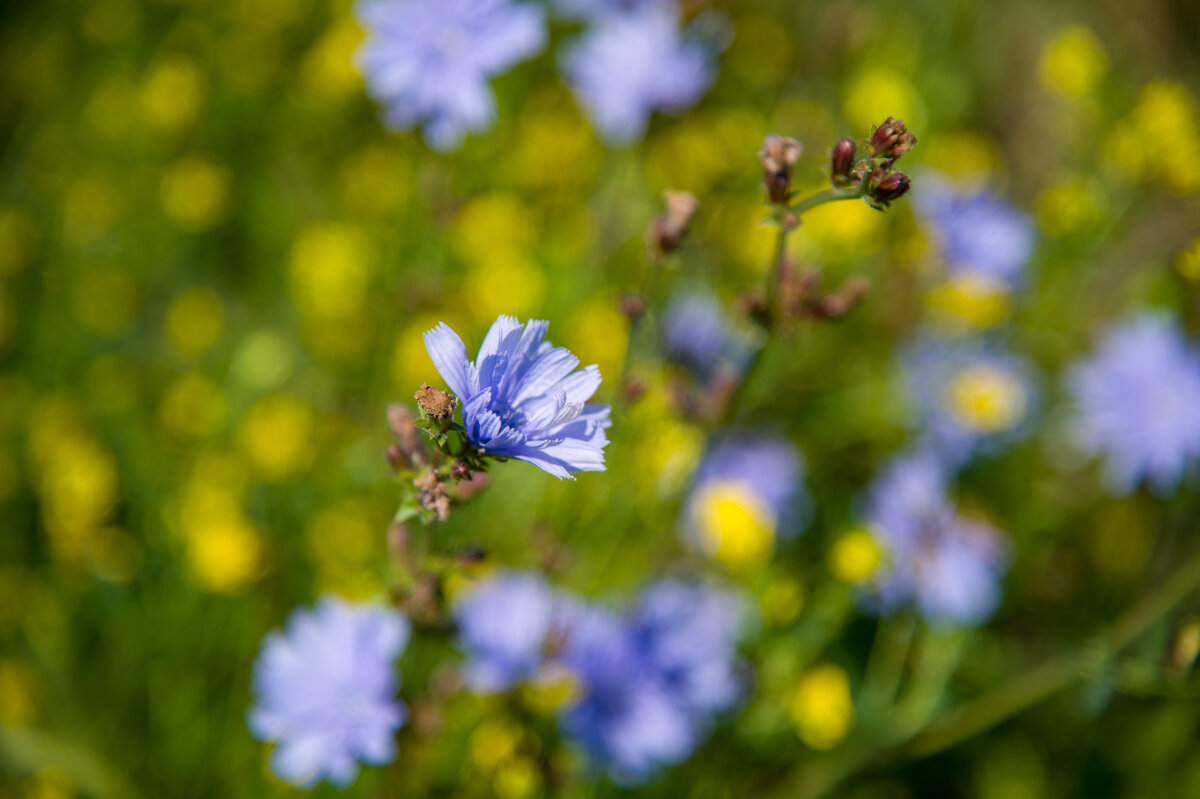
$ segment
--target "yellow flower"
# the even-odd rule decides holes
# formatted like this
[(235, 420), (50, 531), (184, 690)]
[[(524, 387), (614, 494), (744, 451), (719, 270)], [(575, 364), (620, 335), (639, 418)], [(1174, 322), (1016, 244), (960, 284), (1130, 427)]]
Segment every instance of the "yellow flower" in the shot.
[(361, 84), (361, 78), (354, 64), (354, 54), (365, 34), (352, 17), (348, 16), (333, 24), (305, 57), (301, 70), (301, 75), (305, 86), (318, 97), (333, 99), (345, 97), (357, 91)]
[(218, 593), (238, 593), (259, 577), (262, 571), (262, 545), (257, 530), (243, 517), (236, 515), (194, 530), (188, 539), (188, 562), (193, 576), (202, 588)]
[(185, 229), (198, 232), (210, 229), (222, 222), (227, 215), (232, 176), (228, 168), (213, 159), (202, 156), (189, 156), (176, 162), (163, 177), (161, 188), (161, 197), (164, 208), (169, 216)]
[(160, 418), (164, 427), (173, 434), (187, 438), (197, 438), (210, 435), (220, 430), (226, 420), (226, 403), (219, 387), (201, 372), (190, 372), (176, 378), (165, 390), (160, 408)]
[(740, 570), (762, 565), (768, 560), (773, 552), (776, 520), (770, 509), (752, 489), (740, 482), (713, 481), (701, 487), (693, 502), (701, 549), (711, 558), (733, 569)]
[(843, 740), (855, 724), (855, 710), (850, 690), (849, 678), (844, 670), (834, 664), (823, 664), (815, 667), (804, 675), (791, 693), (788, 702), (788, 710), (793, 724), (801, 740), (812, 749), (821, 750), (831, 749)]
[(545, 281), (541, 268), (527, 255), (515, 249), (494, 249), (485, 257), (478, 259), (472, 267), (467, 278), (465, 292), (475, 319), (481, 326), (490, 324), (501, 312), (524, 318), (538, 307), (544, 291)]
[(1104, 196), (1104, 185), (1094, 178), (1077, 175), (1066, 175), (1056, 180), (1040, 192), (1035, 201), (1035, 213), (1039, 226), (1047, 235), (1056, 236), (1068, 234), (1096, 221), (1103, 214), (1102, 203)]
[(480, 723), (471, 736), (469, 744), (473, 763), (482, 771), (489, 772), (494, 770), (504, 762), (512, 758), (516, 752), (524, 733), (521, 726), (506, 719), (490, 719)]
[(1042, 85), (1049, 90), (1067, 98), (1078, 98), (1089, 94), (1106, 71), (1108, 61), (1104, 46), (1089, 29), (1081, 25), (1072, 25), (1062, 30), (1043, 47), (1038, 66), (1038, 77)]
[(513, 758), (502, 764), (496, 771), (493, 781), (493, 787), (498, 799), (525, 799), (541, 792), (542, 777), (537, 764), (531, 757), (521, 755)]
[(867, 528), (857, 528), (843, 535), (834, 543), (828, 558), (830, 571), (841, 580), (852, 583), (858, 583), (867, 579), (875, 572), (882, 560), (882, 553), (875, 537)]
[(1019, 378), (1004, 371), (984, 365), (968, 367), (952, 377), (948, 385), (945, 399), (948, 409), (962, 425), (977, 432), (990, 433), (1010, 428), (1023, 417), (1027, 401), (1026, 391)]
[(897, 71), (886, 68), (872, 68), (860, 74), (847, 86), (843, 108), (844, 114), (861, 136), (867, 136), (873, 125), (877, 125), (890, 116), (906, 122), (908, 127), (919, 132), (923, 126), (925, 114), (924, 102), (911, 82)]
[(596, 363), (599, 367), (602, 375), (609, 380), (615, 380), (624, 356), (629, 334), (629, 319), (618, 311), (616, 299), (608, 296), (599, 296), (587, 301), (575, 309), (567, 333), (567, 344), (584, 364)]
[(1189, 247), (1178, 256), (1175, 263), (1178, 273), (1192, 283), (1200, 283), (1200, 238), (1193, 240)]
[(639, 471), (654, 477), (653, 485), (659, 494), (666, 495), (680, 489), (693, 472), (700, 458), (704, 442), (704, 433), (699, 427), (681, 421), (669, 415), (664, 415), (660, 418), (649, 420), (644, 431), (637, 438), (637, 460)]
[(264, 481), (277, 482), (287, 479), (309, 465), (313, 457), (311, 437), (314, 422), (312, 410), (297, 398), (281, 395), (271, 395), (257, 403), (244, 414), (239, 431), (239, 444), (250, 465)]
[(141, 86), (141, 104), (145, 118), (152, 126), (167, 131), (177, 131), (191, 124), (197, 116), (207, 90), (207, 79), (191, 59), (178, 55), (163, 58), (150, 72)]
[(992, 328), (1004, 322), (1011, 312), (1012, 292), (1004, 283), (979, 275), (966, 272), (950, 277), (932, 288), (926, 296), (927, 303), (935, 315), (937, 323), (951, 332), (967, 332)]
[(0, 661), (0, 724), (19, 727), (28, 725), (36, 720), (39, 702), (39, 688), (34, 675), (25, 665), (15, 660), (8, 659)]
[(366, 300), (373, 271), (373, 264), (368, 241), (361, 231), (348, 225), (336, 223), (318, 223), (303, 230), (292, 246), (290, 268), (290, 291), (295, 304), (302, 313), (318, 317), (348, 318), (360, 312)]
[(209, 288), (198, 287), (187, 290), (174, 298), (167, 310), (165, 324), (166, 337), (174, 350), (184, 358), (196, 358), (207, 352), (217, 343), (223, 331), (223, 315), (219, 296)]

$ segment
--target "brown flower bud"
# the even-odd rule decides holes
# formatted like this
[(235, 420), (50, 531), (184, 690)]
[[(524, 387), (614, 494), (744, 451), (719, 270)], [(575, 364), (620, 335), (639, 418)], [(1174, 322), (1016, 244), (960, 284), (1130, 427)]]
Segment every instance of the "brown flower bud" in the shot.
[(831, 154), (831, 170), (833, 182), (838, 185), (845, 185), (851, 181), (851, 174), (855, 165), (856, 149), (854, 141), (847, 139), (842, 139), (834, 145)]
[(790, 186), (791, 168), (798, 160), (803, 151), (803, 147), (799, 141), (770, 133), (765, 139), (757, 156), (764, 167), (764, 178), (770, 200), (774, 205), (787, 203)]
[(428, 383), (423, 383), (415, 395), (418, 405), (428, 418), (438, 421), (445, 421), (452, 417), (456, 403), (456, 398), (452, 393), (432, 388)]
[(649, 239), (651, 245), (659, 256), (668, 253), (677, 248), (687, 231), (693, 217), (699, 208), (699, 202), (695, 196), (685, 191), (667, 190), (662, 194), (666, 209), (664, 214), (656, 219), (650, 230)]
[(872, 152), (875, 157), (894, 160), (915, 147), (917, 143), (915, 135), (908, 131), (903, 121), (890, 117), (873, 130), (870, 140), (870, 145)]
[(646, 304), (644, 299), (641, 295), (634, 293), (624, 293), (619, 300), (619, 306), (621, 313), (630, 319), (636, 319), (642, 316), (646, 309)]
[(392, 444), (386, 449), (385, 456), (390, 467), (395, 471), (407, 470), (412, 468), (413, 462), (406, 452), (398, 444)]
[(879, 204), (884, 206), (898, 199), (908, 192), (911, 186), (911, 181), (907, 175), (901, 172), (895, 172), (889, 174), (880, 181), (872, 193), (872, 198)]

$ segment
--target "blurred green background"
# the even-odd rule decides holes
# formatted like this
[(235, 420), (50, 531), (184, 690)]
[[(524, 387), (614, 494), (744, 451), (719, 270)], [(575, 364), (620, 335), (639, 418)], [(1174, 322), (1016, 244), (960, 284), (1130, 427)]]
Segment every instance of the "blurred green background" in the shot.
[[(602, 147), (545, 53), (494, 81), (500, 107), (495, 128), (448, 155), (431, 153), (416, 135), (384, 132), (352, 63), (362, 33), (342, 0), (101, 0), (2, 5), (0, 55), (0, 797), (257, 797), (295, 794), (266, 770), (267, 750), (244, 729), (252, 662), (263, 634), (326, 590), (361, 599), (384, 589), (387, 526), (399, 495), (387, 478), (385, 407), (435, 377), (419, 332), (444, 319), (474, 348), (497, 313), (550, 319), (550, 338), (615, 378), (629, 331), (616, 300), (645, 270), (643, 235), (666, 187), (693, 191), (703, 207), (666, 283), (710, 283), (726, 300), (759, 283), (770, 253), (755, 152), (768, 131), (799, 137), (808, 148), (795, 173), (800, 189), (820, 189), (828, 146), (893, 114), (921, 137), (905, 164), (919, 186), (922, 166), (1000, 190), (1035, 216), (1040, 236), (1031, 285), (1016, 302), (1012, 339), (1049, 374), (1086, 347), (1096, 329), (1142, 302), (1171, 306), (1200, 329), (1200, 6), (1190, 2), (714, 2), (734, 31), (713, 90), (685, 116), (655, 118), (642, 144), (619, 150)], [(881, 461), (905, 442), (905, 410), (894, 401), (896, 342), (945, 303), (928, 290), (932, 253), (905, 200), (885, 216), (855, 202), (821, 207), (792, 239), (792, 254), (836, 284), (853, 273), (870, 277), (873, 292), (847, 321), (803, 331), (772, 357), (750, 394), (751, 417), (787, 433), (805, 451), (817, 508), (814, 525), (757, 573), (731, 575), (763, 606), (764, 626), (747, 646), (759, 677), (748, 707), (690, 762), (643, 789), (647, 796), (791, 795), (790, 778), (853, 732), (834, 723), (859, 677), (876, 623), (850, 613), (851, 587), (828, 576), (829, 546), (855, 525), (853, 500)], [(1095, 631), (1163, 573), (1164, 541), (1196, 534), (1197, 497), (1103, 499), (1092, 472), (1062, 468), (1052, 376), (1045, 433), (966, 474), (963, 490), (1013, 537), (1016, 555), (1001, 616), (986, 630), (925, 638), (917, 668), (936, 669), (948, 651), (959, 665), (947, 695), (965, 697)], [(1080, 688), (934, 758), (874, 763), (841, 794), (858, 797), (1200, 797), (1200, 687), (1164, 677), (1161, 654), (1200, 645), (1200, 622), (1185, 613), (1158, 627), (1126, 661), (1103, 664)], [(687, 556), (675, 536), (675, 506), (703, 443), (703, 430), (675, 414), (652, 361), (633, 367), (650, 392), (614, 424), (608, 471), (561, 484), (523, 463), (498, 470), (489, 490), (436, 529), (447, 546), (481, 544), (499, 564), (551, 568), (557, 581), (589, 594), (630, 591)], [(416, 711), (393, 767), (365, 771), (348, 796), (604, 796), (616, 790), (603, 784), (545, 785), (506, 766), (477, 730), (504, 738), (505, 709), (485, 700), (436, 694), (446, 643), (413, 644), (404, 659), (405, 695)], [(786, 697), (816, 710), (785, 713)]]

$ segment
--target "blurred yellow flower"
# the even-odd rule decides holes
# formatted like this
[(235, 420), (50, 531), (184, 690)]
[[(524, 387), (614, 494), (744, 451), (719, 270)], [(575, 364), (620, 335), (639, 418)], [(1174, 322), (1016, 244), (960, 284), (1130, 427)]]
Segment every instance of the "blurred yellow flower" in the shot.
[(639, 472), (653, 477), (653, 485), (659, 495), (671, 495), (682, 488), (693, 472), (700, 458), (704, 443), (704, 433), (698, 426), (682, 422), (667, 414), (645, 426), (638, 438), (636, 459)]
[(0, 276), (15, 274), (28, 266), (37, 250), (37, 233), (33, 221), (26, 212), (16, 209), (0, 209)]
[(88, 38), (99, 43), (110, 45), (128, 37), (137, 27), (140, 21), (140, 9), (135, 0), (97, 0), (90, 4), (87, 12), (83, 14), (82, 21), (83, 31)]
[(1103, 44), (1088, 28), (1082, 25), (1072, 25), (1062, 30), (1043, 47), (1038, 66), (1038, 77), (1043, 87), (1064, 97), (1078, 98), (1089, 94), (1107, 70), (1108, 60)]
[(168, 215), (182, 227), (188, 230), (198, 232), (213, 228), (225, 219), (228, 212), (232, 176), (229, 169), (214, 159), (204, 156), (191, 156), (178, 160), (164, 175), (161, 186), (161, 197), (164, 208)]
[(833, 664), (822, 664), (813, 668), (802, 677), (792, 692), (788, 702), (789, 714), (799, 737), (809, 747), (816, 750), (831, 749), (843, 740), (855, 724), (855, 713), (848, 676), (844, 670)]
[(293, 370), (294, 352), (286, 339), (278, 333), (270, 330), (258, 330), (244, 337), (235, 351), (231, 360), (229, 374), (233, 382), (256, 393), (275, 389), (289, 377)]
[(804, 594), (801, 584), (796, 580), (789, 578), (778, 578), (770, 582), (765, 589), (760, 600), (764, 619), (770, 624), (778, 626), (786, 625), (797, 617), (803, 608), (804, 604)]
[(963, 333), (993, 328), (1007, 320), (1011, 314), (1012, 292), (1004, 283), (980, 275), (964, 272), (949, 277), (932, 288), (925, 298), (937, 325), (948, 332)]
[(1023, 416), (1028, 398), (1020, 379), (1006, 371), (983, 365), (968, 367), (952, 377), (947, 386), (945, 400), (946, 407), (958, 422), (968, 429), (983, 433), (993, 433), (1010, 428)]
[(535, 712), (545, 715), (554, 715), (566, 705), (579, 697), (582, 687), (574, 673), (562, 666), (546, 666), (541, 670), (533, 681), (521, 684), (520, 695), (524, 704)]
[(541, 793), (542, 781), (541, 773), (536, 762), (528, 756), (519, 755), (503, 763), (497, 768), (493, 781), (493, 787), (498, 799), (524, 799)]
[(855, 137), (865, 137), (870, 133), (872, 126), (880, 124), (888, 117), (895, 117), (905, 122), (909, 128), (917, 131), (919, 136), (925, 120), (925, 108), (923, 100), (909, 79), (895, 70), (884, 68), (871, 68), (857, 75), (846, 87), (843, 108), (844, 117), (855, 127)]
[(1176, 268), (1180, 275), (1189, 281), (1195, 283), (1200, 282), (1200, 237), (1191, 242), (1187, 249), (1180, 253), (1175, 262)]
[(862, 582), (872, 576), (882, 561), (882, 553), (875, 537), (867, 528), (856, 528), (842, 535), (833, 545), (829, 553), (828, 562), (831, 573), (843, 581), (854, 583)]
[(220, 297), (211, 289), (204, 287), (194, 287), (183, 292), (172, 300), (167, 310), (165, 322), (165, 331), (168, 342), (177, 353), (186, 358), (196, 358), (209, 351), (220, 340), (224, 325)]
[(522, 185), (540, 189), (569, 189), (583, 185), (592, 179), (599, 165), (598, 146), (589, 124), (576, 112), (565, 110), (562, 103), (544, 112), (524, 113), (518, 121), (519, 131), (514, 138), (514, 149), (505, 164), (514, 179)]
[(524, 735), (524, 729), (518, 724), (505, 718), (494, 718), (485, 720), (479, 724), (471, 735), (469, 743), (472, 760), (477, 768), (485, 772), (491, 772), (514, 756)]
[(1200, 150), (1200, 112), (1195, 99), (1185, 85), (1176, 82), (1152, 81), (1141, 88), (1134, 110), (1128, 118), (1115, 124), (1103, 152), (1106, 162), (1130, 179), (1137, 180), (1156, 175), (1170, 188), (1179, 193), (1200, 191), (1200, 159), (1178, 157), (1176, 153)]
[(980, 184), (990, 180), (990, 176), (1001, 168), (1001, 157), (996, 145), (992, 140), (974, 131), (959, 131), (930, 137), (927, 145), (923, 139), (919, 151), (928, 155), (936, 169), (956, 177), (956, 183)]
[(1059, 236), (1069, 234), (1098, 221), (1103, 216), (1104, 184), (1095, 178), (1081, 175), (1065, 175), (1054, 180), (1039, 193), (1035, 201), (1035, 213), (1039, 228), (1049, 236)]
[(73, 289), (75, 314), (80, 323), (91, 332), (106, 336), (116, 336), (126, 331), (138, 318), (142, 300), (141, 287), (137, 277), (117, 267), (97, 265), (84, 271), (75, 283)]
[(188, 562), (191, 573), (202, 588), (217, 593), (239, 593), (262, 575), (262, 545), (258, 531), (244, 518), (239, 515), (215, 521), (194, 531), (188, 538)]
[(39, 702), (39, 687), (34, 674), (22, 663), (13, 659), (0, 660), (0, 724), (12, 727), (21, 727), (29, 725), (36, 720)]
[(225, 422), (227, 411), (225, 399), (220, 388), (206, 375), (200, 372), (189, 372), (178, 377), (166, 388), (160, 407), (160, 419), (163, 426), (171, 433), (182, 438), (198, 438), (214, 434), (222, 428)]
[(693, 501), (700, 546), (707, 555), (732, 569), (741, 570), (763, 565), (770, 557), (774, 548), (776, 520), (770, 509), (748, 486), (736, 481), (712, 481), (702, 487)]
[(370, 506), (360, 501), (351, 500), (322, 510), (313, 516), (307, 527), (306, 535), (311, 561), (318, 570), (317, 581), (321, 590), (335, 593), (352, 600), (363, 600), (379, 592), (383, 587), (377, 573), (376, 565), (384, 558), (385, 528), (389, 515), (375, 513)]
[(497, 251), (525, 254), (532, 248), (540, 233), (540, 226), (530, 209), (513, 195), (496, 193), (478, 196), (470, 200), (460, 209), (452, 223), (449, 233), (451, 245), (466, 262), (486, 261)]
[(153, 127), (169, 132), (181, 130), (191, 124), (197, 116), (207, 90), (207, 79), (191, 59), (182, 55), (172, 55), (163, 58), (155, 64), (143, 81), (140, 92), (141, 105), (145, 119)]
[(275, 31), (301, 20), (310, 3), (300, 0), (236, 0), (235, 6), (240, 24), (254, 27), (267, 31)]
[(285, 480), (308, 466), (314, 456), (311, 439), (314, 422), (312, 410), (300, 400), (290, 396), (276, 394), (264, 398), (251, 407), (242, 417), (238, 437), (240, 448), (253, 470), (263, 479), (272, 482)]
[(615, 381), (624, 356), (629, 334), (629, 319), (618, 310), (616, 298), (601, 295), (591, 298), (576, 308), (571, 316), (565, 342), (569, 349), (576, 354), (584, 365), (594, 363), (598, 365), (605, 380)]
[(345, 97), (359, 90), (361, 86), (361, 78), (354, 64), (354, 54), (364, 37), (364, 33), (352, 16), (346, 16), (330, 26), (305, 57), (301, 70), (301, 77), (305, 86), (315, 95), (322, 98), (337, 99)]
[(509, 314), (523, 318), (536, 311), (544, 293), (545, 281), (541, 268), (528, 256), (515, 249), (498, 249), (490, 252), (486, 258), (478, 259), (472, 267), (466, 281), (465, 293), (475, 321), (481, 326), (489, 325), (500, 314)]
[(790, 238), (798, 252), (807, 259), (818, 260), (871, 254), (880, 250), (885, 242), (887, 217), (859, 201), (848, 201), (819, 206), (805, 214), (804, 223)]
[(303, 229), (292, 246), (289, 285), (293, 301), (302, 313), (319, 317), (347, 318), (362, 310), (368, 294), (373, 268), (369, 241), (359, 228), (339, 223), (318, 223)]

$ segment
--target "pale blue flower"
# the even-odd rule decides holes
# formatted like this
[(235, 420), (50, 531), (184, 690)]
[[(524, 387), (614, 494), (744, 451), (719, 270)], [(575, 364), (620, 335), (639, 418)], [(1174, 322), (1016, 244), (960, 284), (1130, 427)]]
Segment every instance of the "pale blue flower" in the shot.
[(569, 19), (590, 20), (597, 20), (616, 14), (628, 13), (654, 3), (661, 3), (666, 0), (554, 0), (553, 5), (556, 11), (562, 16)]
[(1077, 411), (1077, 439), (1086, 452), (1103, 457), (1106, 477), (1113, 491), (1125, 494), (1144, 481), (1161, 494), (1176, 488), (1190, 464), (1200, 456), (1200, 350), (1187, 339), (1176, 323), (1165, 315), (1143, 314), (1108, 330), (1095, 353), (1071, 368), (1070, 385)]
[(446, 150), (457, 148), (466, 134), (489, 128), (495, 115), (495, 98), (487, 79), (542, 51), (546, 38), (545, 11), (538, 5), (501, 0), (365, 0), (357, 6), (357, 15), (369, 35), (357, 56), (370, 95), (385, 108), (385, 124), (394, 129), (407, 130), (423, 124), (424, 137), (435, 149)]
[(1024, 271), (1033, 253), (1035, 241), (1035, 230), (1031, 219), (993, 192), (977, 190), (956, 190), (944, 179), (931, 175), (920, 180), (914, 200), (940, 255), (952, 273), (969, 273), (1012, 287), (1021, 283)]
[(531, 573), (503, 572), (488, 577), (483, 583), (472, 588), (453, 605), (462, 647), (470, 658), (463, 671), (465, 684), (476, 693), (494, 693), (507, 690), (520, 681), (532, 677), (542, 663), (554, 616), (554, 596), (542, 577)]
[(924, 338), (908, 349), (902, 358), (908, 392), (915, 405), (917, 426), (924, 446), (936, 453), (947, 467), (954, 469), (963, 465), (976, 453), (989, 452), (1027, 432), (1036, 394), (1032, 368), (1024, 359), (996, 348), (971, 340)]
[(947, 476), (940, 460), (924, 450), (895, 459), (868, 490), (866, 519), (883, 543), (885, 564), (876, 579), (866, 603), (884, 614), (910, 602), (930, 622), (957, 625), (975, 625), (987, 620), (993, 614), (1001, 601), (1001, 578), (1007, 564), (1005, 548), (997, 532), (985, 524), (962, 517), (944, 493)]
[(610, 406), (586, 403), (601, 384), (601, 376), (595, 364), (576, 371), (579, 360), (564, 348), (555, 348), (543, 340), (549, 324), (544, 320), (532, 320), (523, 326), (515, 317), (500, 316), (486, 334), (475, 361), (470, 361), (463, 341), (444, 322), (424, 334), (425, 345), (437, 370), (462, 403), (463, 424), (472, 444), (489, 455), (523, 459), (558, 477), (569, 478), (571, 472), (604, 470), (605, 431), (610, 425)]
[(276, 743), (271, 761), (272, 769), (281, 779), (305, 788), (323, 778), (340, 787), (350, 784), (358, 774), (359, 763), (386, 764), (395, 758), (394, 732), (406, 722), (407, 709), (396, 696), (399, 681), (393, 668), (409, 637), (409, 622), (402, 614), (376, 606), (352, 604), (335, 597), (325, 597), (311, 610), (294, 610), (288, 621), (286, 632), (274, 632), (266, 637), (254, 668), (255, 707), (249, 712), (248, 723), (256, 738)]
[(662, 329), (664, 348), (669, 359), (706, 380), (720, 368), (725, 367), (740, 371), (748, 354), (748, 342), (730, 323), (715, 297), (709, 293), (696, 290), (684, 290), (672, 296), (663, 314)]
[(604, 16), (566, 52), (562, 61), (565, 77), (603, 138), (612, 144), (625, 144), (643, 135), (651, 114), (656, 110), (679, 113), (693, 105), (707, 91), (715, 75), (713, 53), (697, 36), (680, 31), (677, 9), (670, 3), (649, 3), (628, 12)]

